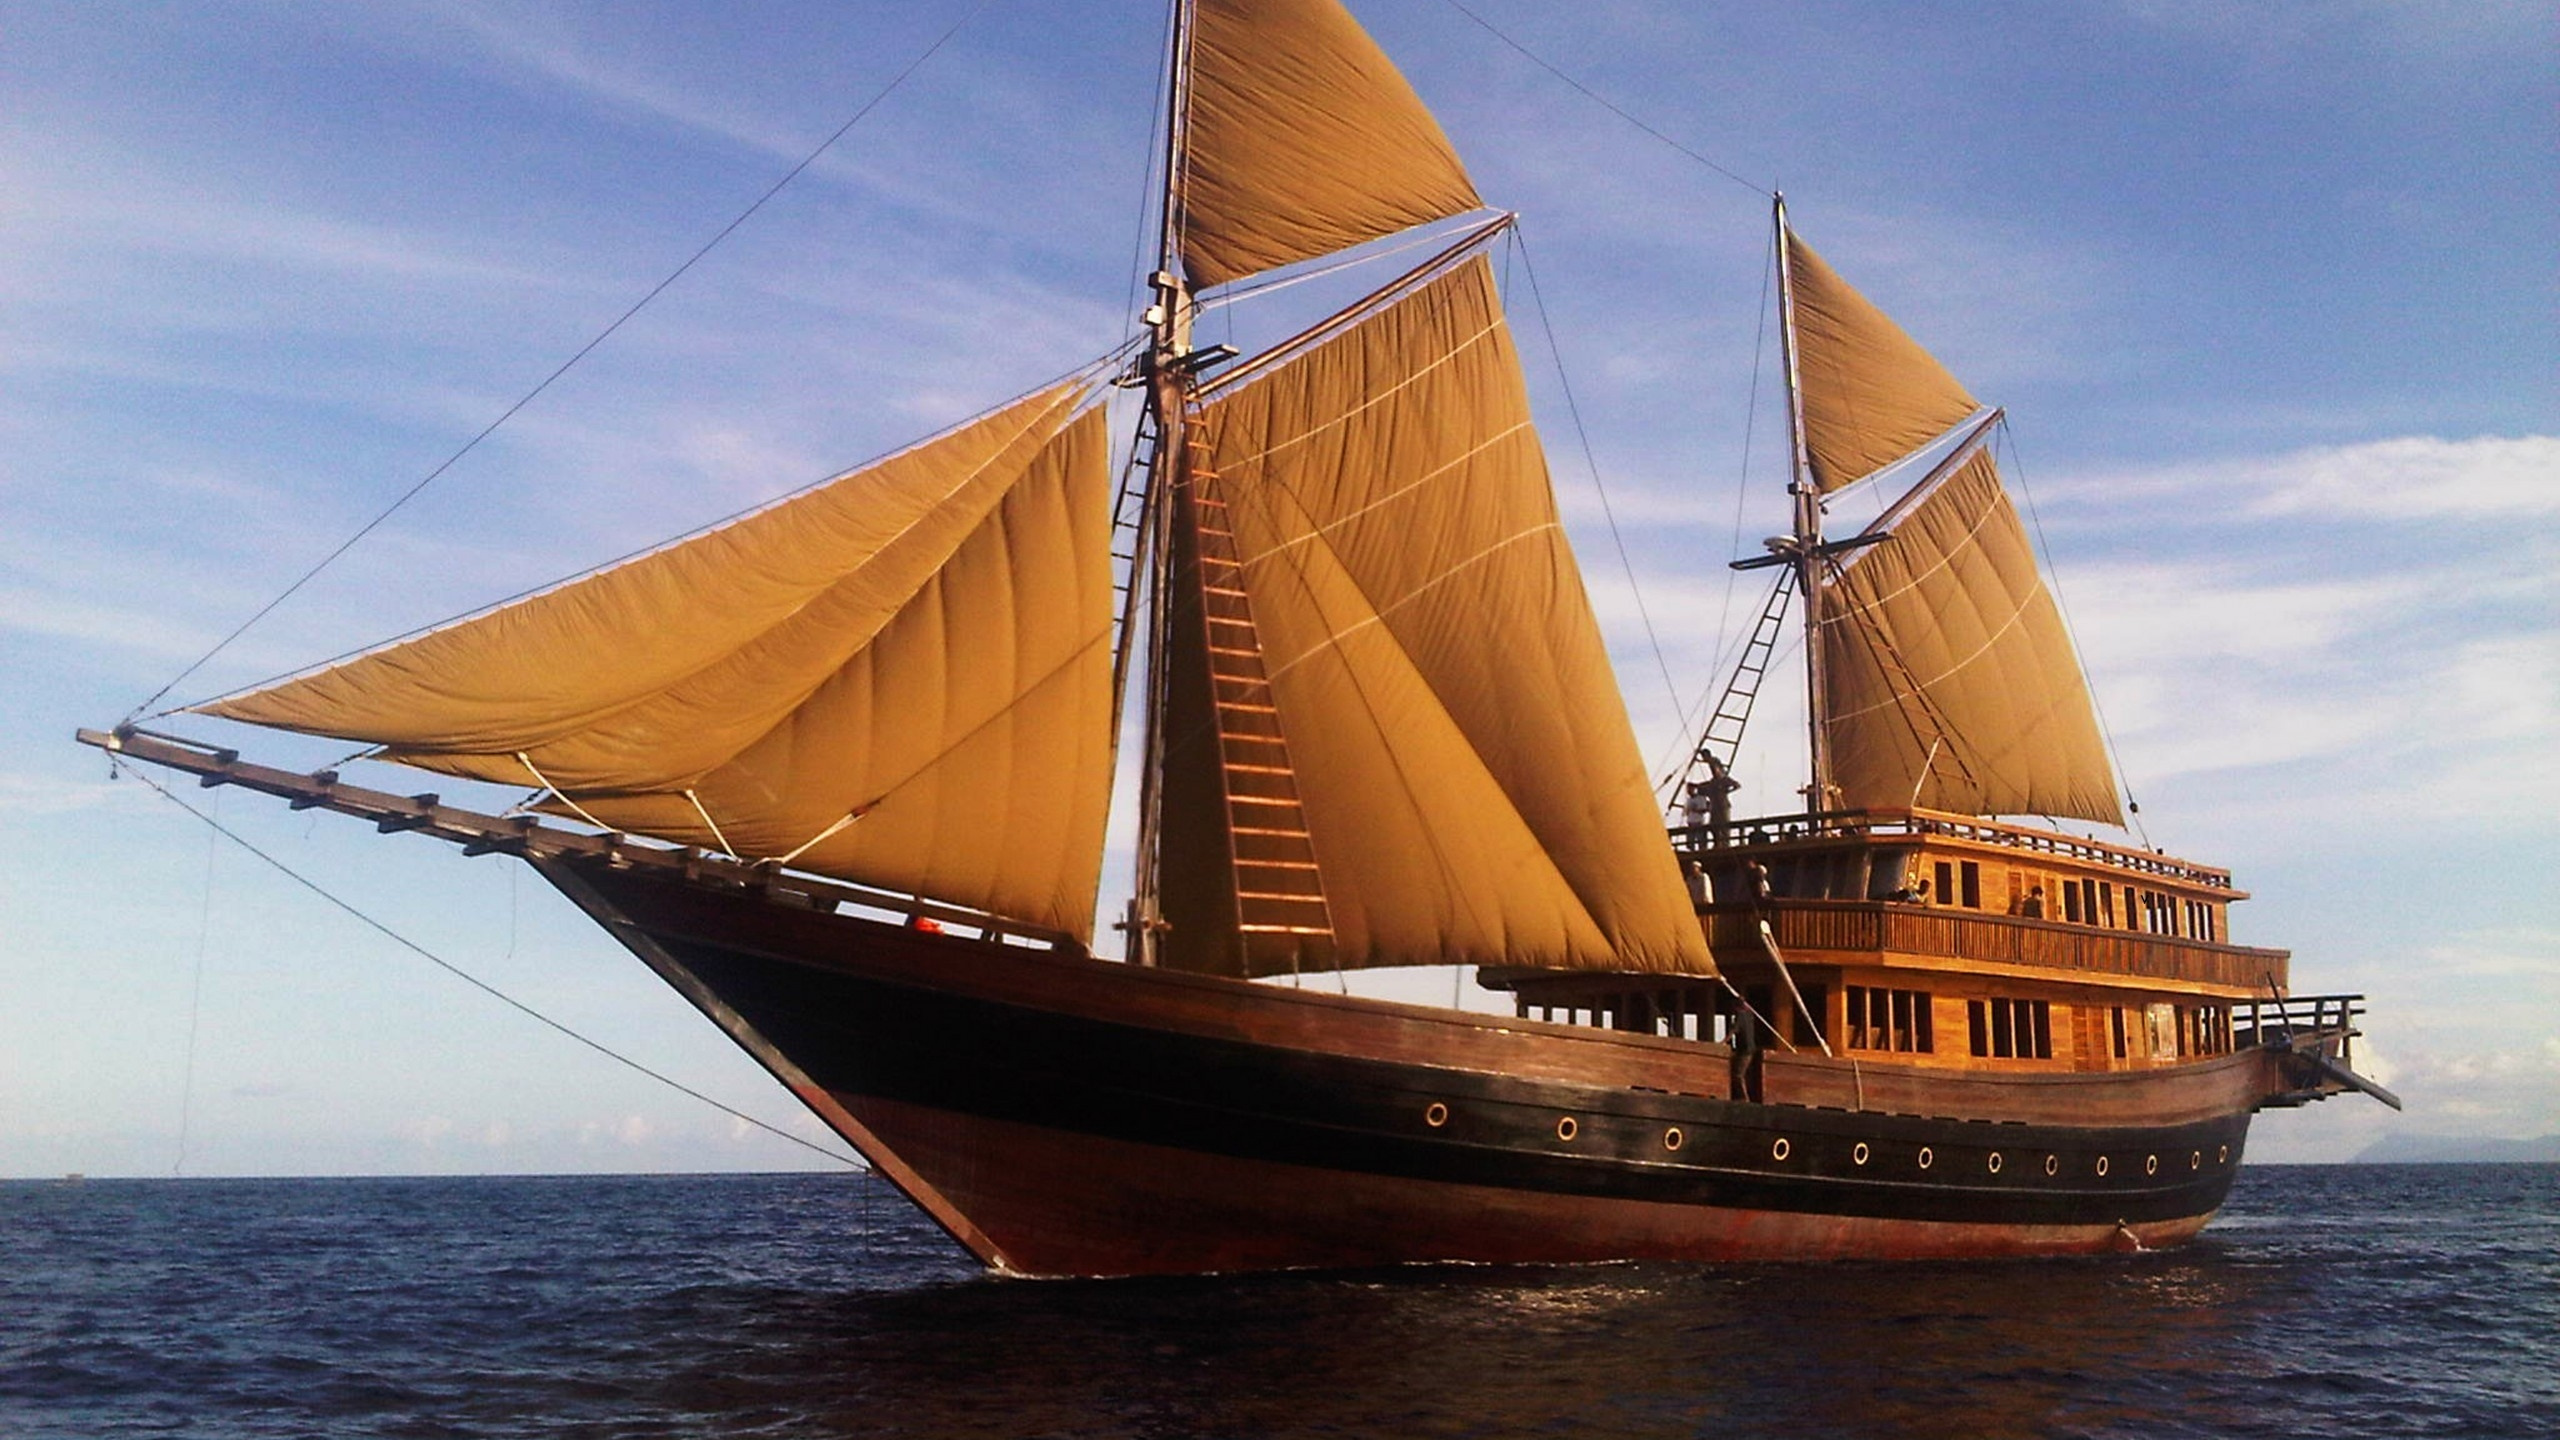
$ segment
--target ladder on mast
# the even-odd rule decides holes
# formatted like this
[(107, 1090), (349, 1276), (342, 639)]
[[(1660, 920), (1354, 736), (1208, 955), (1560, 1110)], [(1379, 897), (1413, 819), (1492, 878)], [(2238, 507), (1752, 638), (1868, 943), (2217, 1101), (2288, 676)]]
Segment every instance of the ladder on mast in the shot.
[(1682, 772), (1677, 798), (1684, 799), (1703, 766), (1719, 782), (1729, 771), (1737, 753), (1760, 688), (1774, 657), (1786, 614), (1797, 587), (1798, 573), (1793, 565), (1779, 567), (1779, 577), (1711, 717)]

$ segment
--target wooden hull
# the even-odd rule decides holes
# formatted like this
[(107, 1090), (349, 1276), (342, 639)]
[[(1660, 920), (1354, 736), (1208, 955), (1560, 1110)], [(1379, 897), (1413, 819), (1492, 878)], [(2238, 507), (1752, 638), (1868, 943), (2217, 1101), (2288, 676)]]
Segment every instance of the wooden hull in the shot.
[(769, 1068), (980, 1259), (999, 1271), (1031, 1275), (1116, 1275), (1447, 1262), (1969, 1257), (2067, 1253), (2177, 1243), (2199, 1231), (2228, 1193), (2254, 1108), (2287, 1089), (2277, 1055), (2254, 1050), (2150, 1074), (1987, 1077), (1773, 1055), (1760, 1104), (1733, 1101), (1723, 1046), (1372, 1001), (1131, 967), (882, 924), (601, 864), (550, 860), (542, 871)]

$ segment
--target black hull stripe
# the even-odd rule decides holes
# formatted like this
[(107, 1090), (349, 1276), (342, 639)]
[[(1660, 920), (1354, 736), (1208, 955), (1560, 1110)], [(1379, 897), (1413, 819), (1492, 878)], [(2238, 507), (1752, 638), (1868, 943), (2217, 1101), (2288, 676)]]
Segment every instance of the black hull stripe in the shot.
[[(2219, 1207), (2241, 1158), (2247, 1114), (2160, 1128), (2083, 1128), (1912, 1117), (1598, 1087), (1338, 1056), (1131, 1026), (939, 992), (672, 936), (659, 941), (816, 1083), (849, 1100), (870, 1097), (1066, 1132), (1307, 1167), (1550, 1193), (1805, 1214), (2024, 1225), (2141, 1223), (2203, 1216)], [(1428, 1123), (1432, 1105), (1446, 1106), (1443, 1124)]]

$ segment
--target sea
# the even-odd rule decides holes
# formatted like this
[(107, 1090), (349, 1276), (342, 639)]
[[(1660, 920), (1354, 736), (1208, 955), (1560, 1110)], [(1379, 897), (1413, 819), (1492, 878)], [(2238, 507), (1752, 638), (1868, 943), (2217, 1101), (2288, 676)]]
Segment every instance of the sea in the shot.
[(989, 1278), (885, 1183), (864, 1174), (0, 1182), (0, 1437), (391, 1437), (1502, 1437), (2499, 1437), (2560, 1436), (2560, 1165), (2252, 1167), (2200, 1241), (2170, 1252), (2037, 1262), (1469, 1268), (1110, 1282)]

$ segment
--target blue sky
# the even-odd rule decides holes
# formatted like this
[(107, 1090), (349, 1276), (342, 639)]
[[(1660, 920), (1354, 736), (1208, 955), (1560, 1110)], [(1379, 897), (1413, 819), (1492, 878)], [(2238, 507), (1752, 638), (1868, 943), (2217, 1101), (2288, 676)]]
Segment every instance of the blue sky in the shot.
[[(1521, 42), (1727, 168), (1785, 186), (1800, 231), (2014, 422), (2015, 457), (2152, 842), (2239, 872), (2238, 938), (2294, 948), (2297, 988), (2372, 995), (2371, 1063), (2411, 1099), (2406, 1117), (2343, 1101), (2260, 1122), (2258, 1157), (2343, 1158), (2384, 1133), (2528, 1136), (2560, 1128), (2560, 917), (2552, 900), (2560, 794), (2560, 325), (2560, 21), (2536, 4), (1548, 4), (1468, 0)], [(0, 4), (0, 777), (0, 1175), (782, 1167), (810, 1158), (543, 1032), (325, 908), (68, 742), (73, 727), (113, 722), (491, 419), (662, 277), (965, 11), (959, 4)], [(366, 543), (179, 689), (196, 699), (509, 595), (822, 477), (1081, 364), (1126, 334), (1161, 17), (1152, 3), (1043, 7), (997, 1), (764, 213)], [(1523, 213), (1528, 257), (1638, 583), (1625, 580), (1516, 254), (1511, 300), (1559, 487), (1647, 752), (1665, 754), (1758, 597), (1722, 566), (1784, 523), (1768, 360), (1744, 458), (1766, 238), (1765, 202), (1574, 94), (1441, 0), (1367, 0), (1355, 7), (1440, 115), (1486, 197)], [(426, 945), (689, 1084), (814, 1136), (762, 1073), (529, 874), (240, 795), (188, 792), (262, 844)], [(1772, 697), (1747, 777), (1771, 806), (1793, 778), (1789, 701)], [(1322, 301), (1313, 286), (1211, 320), (1249, 340)], [(318, 765), (331, 747), (253, 736), (250, 753)]]

